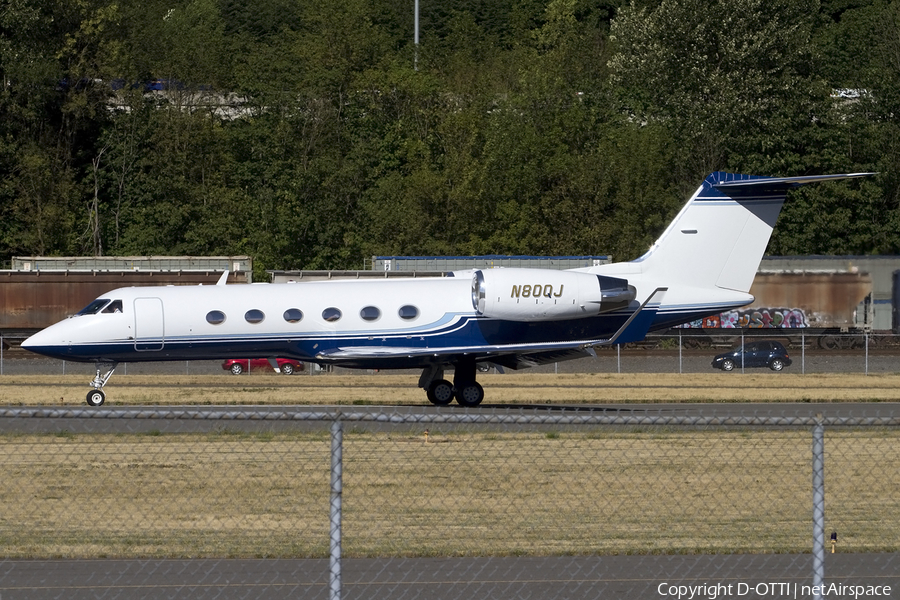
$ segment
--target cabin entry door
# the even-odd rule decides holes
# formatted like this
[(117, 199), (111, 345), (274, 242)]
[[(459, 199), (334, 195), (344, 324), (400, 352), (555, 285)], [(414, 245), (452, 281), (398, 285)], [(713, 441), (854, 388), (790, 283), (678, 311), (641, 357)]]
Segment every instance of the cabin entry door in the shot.
[(162, 300), (158, 298), (136, 298), (134, 302), (134, 342), (136, 351), (160, 351), (164, 348), (165, 333), (163, 307)]

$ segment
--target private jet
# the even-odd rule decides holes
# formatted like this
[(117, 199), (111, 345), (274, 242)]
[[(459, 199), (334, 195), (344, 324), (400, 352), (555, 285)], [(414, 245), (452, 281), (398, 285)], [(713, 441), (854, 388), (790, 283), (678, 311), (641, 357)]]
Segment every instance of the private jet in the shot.
[[(486, 395), (475, 374), (485, 366), (512, 370), (592, 355), (595, 347), (639, 341), (648, 333), (750, 304), (754, 299), (748, 292), (789, 189), (806, 184), (864, 177), (871, 173), (775, 177), (716, 172), (707, 177), (644, 256), (632, 261), (568, 270), (501, 268), (450, 272), (442, 277), (364, 280), (336, 280), (275, 284), (225, 285), (226, 271), (216, 285), (119, 288), (101, 296), (78, 313), (29, 337), (21, 347), (49, 357), (97, 364), (86, 403), (98, 407), (106, 401), (103, 389), (120, 362), (214, 360), (236, 357), (266, 357), (277, 371), (277, 358), (357, 369), (421, 369), (419, 383), (431, 403), (441, 406), (455, 402), (464, 407), (478, 406)], [(452, 369), (452, 381), (444, 377)]]

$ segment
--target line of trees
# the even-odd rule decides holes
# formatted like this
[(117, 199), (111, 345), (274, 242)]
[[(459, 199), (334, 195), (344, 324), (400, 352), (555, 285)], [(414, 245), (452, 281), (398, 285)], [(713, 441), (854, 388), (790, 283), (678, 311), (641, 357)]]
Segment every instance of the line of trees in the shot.
[(421, 44), (413, 48), (413, 5), (392, 0), (143, 0), (20, 0), (0, 5), (0, 261), (18, 255), (250, 254), (259, 268), (361, 268), (370, 255), (545, 254), (610, 254), (621, 261), (641, 255), (704, 176), (715, 169), (782, 176), (831, 172), (878, 171), (875, 179), (808, 187), (792, 195), (768, 250), (772, 254), (900, 254), (900, 130), (900, 1), (872, 0), (421, 0)]

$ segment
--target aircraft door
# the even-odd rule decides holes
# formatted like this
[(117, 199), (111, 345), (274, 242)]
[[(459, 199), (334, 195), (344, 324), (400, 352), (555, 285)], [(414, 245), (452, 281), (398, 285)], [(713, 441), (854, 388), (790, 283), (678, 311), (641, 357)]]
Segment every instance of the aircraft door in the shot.
[(136, 298), (134, 302), (135, 335), (134, 340), (136, 351), (158, 351), (163, 349), (164, 343), (164, 320), (162, 299), (158, 298)]

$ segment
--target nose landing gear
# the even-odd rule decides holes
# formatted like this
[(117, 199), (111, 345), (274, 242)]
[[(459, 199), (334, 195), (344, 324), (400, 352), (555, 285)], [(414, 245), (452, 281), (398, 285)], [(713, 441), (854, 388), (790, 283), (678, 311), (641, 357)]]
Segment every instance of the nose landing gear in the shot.
[[(93, 389), (87, 394), (86, 399), (88, 405), (93, 406), (101, 406), (105, 401), (105, 395), (102, 389), (111, 377), (117, 367), (117, 363), (98, 363), (95, 377), (90, 384)], [(101, 369), (105, 366), (109, 368), (106, 374), (101, 376)]]

